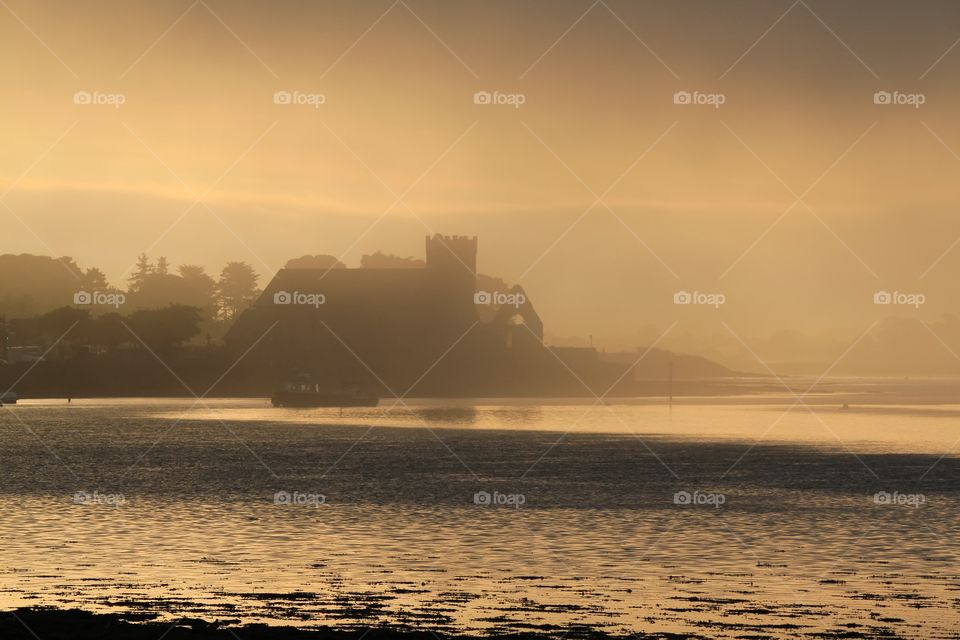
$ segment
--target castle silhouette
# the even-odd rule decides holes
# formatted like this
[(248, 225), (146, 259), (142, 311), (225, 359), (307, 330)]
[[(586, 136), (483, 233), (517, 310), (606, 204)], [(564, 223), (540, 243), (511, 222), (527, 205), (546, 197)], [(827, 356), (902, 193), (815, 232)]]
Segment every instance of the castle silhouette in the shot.
[(508, 291), (477, 291), (477, 237), (436, 235), (425, 238), (425, 265), (421, 268), (349, 268), (315, 269), (287, 268), (278, 272), (255, 303), (239, 316), (225, 339), (229, 349), (253, 363), (277, 383), (294, 374), (310, 374), (322, 387), (337, 388), (364, 386), (381, 393), (441, 395), (513, 394), (518, 384), (527, 387), (530, 376), (543, 378), (544, 366), (555, 370), (560, 363), (543, 343), (543, 324), (522, 287), (515, 286)]

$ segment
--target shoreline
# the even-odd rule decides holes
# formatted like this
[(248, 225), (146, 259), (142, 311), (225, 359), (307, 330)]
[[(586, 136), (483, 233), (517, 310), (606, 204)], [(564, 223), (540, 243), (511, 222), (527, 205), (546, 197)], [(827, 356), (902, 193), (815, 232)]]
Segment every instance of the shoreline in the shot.
[[(673, 385), (654, 380), (637, 380), (633, 389), (589, 390), (585, 388), (548, 391), (543, 389), (477, 390), (474, 394), (459, 392), (398, 394), (404, 405), (427, 404), (473, 405), (512, 404), (553, 405), (602, 403), (609, 405), (678, 405), (727, 404), (744, 405), (793, 403), (799, 399), (808, 405), (960, 405), (960, 378), (839, 377), (818, 379), (802, 376), (775, 379), (748, 376), (675, 380)], [(54, 401), (83, 400), (87, 401), (136, 400), (184, 400), (197, 399), (191, 390), (181, 386), (177, 388), (132, 389), (99, 389), (95, 391), (65, 393), (63, 389), (12, 388), (19, 396), (18, 401)], [(203, 397), (208, 400), (269, 401), (272, 392), (262, 389), (210, 389)], [(380, 408), (393, 406), (395, 399), (388, 391), (380, 395)]]
[[(639, 631), (621, 635), (611, 634), (585, 626), (551, 627), (542, 631), (512, 632), (495, 632), (473, 635), (452, 633), (425, 628), (373, 625), (348, 629), (319, 625), (313, 627), (277, 626), (260, 623), (239, 625), (237, 620), (209, 621), (200, 618), (184, 617), (174, 622), (156, 620), (157, 615), (149, 613), (97, 614), (79, 609), (63, 609), (51, 607), (29, 607), (0, 611), (0, 636), (6, 640), (317, 640), (479, 640), (707, 640), (721, 636), (698, 633), (648, 632)], [(899, 637), (886, 625), (846, 624), (831, 630), (810, 634), (822, 638), (845, 638), (849, 640)], [(787, 625), (764, 629), (747, 624), (738, 627), (743, 631), (766, 631), (758, 635), (746, 635), (738, 637), (773, 637), (767, 634), (775, 629), (797, 631), (801, 626)], [(704, 624), (705, 629), (730, 631), (730, 625)]]
[[(399, 395), (405, 399), (414, 400), (465, 400), (469, 401), (518, 400), (579, 400), (596, 399), (598, 394), (609, 400), (652, 399), (661, 398), (666, 401), (671, 393), (663, 381), (645, 381), (644, 387), (626, 391), (603, 393), (603, 388), (592, 394), (585, 389), (565, 390), (549, 393), (541, 389), (537, 394), (520, 388), (512, 392), (472, 395), (461, 393), (447, 393)], [(744, 384), (744, 379), (701, 379), (675, 381), (673, 392), (674, 398), (693, 397), (726, 397), (747, 396), (760, 397), (765, 393), (785, 391), (782, 385), (762, 380), (750, 380), (748, 384)], [(194, 398), (190, 392), (182, 388), (170, 390), (163, 389), (153, 392), (141, 390), (89, 393), (64, 394), (60, 390), (52, 391), (39, 390), (20, 392), (20, 399), (52, 400), (57, 399), (112, 399), (145, 398), (157, 399), (170, 398)], [(269, 400), (272, 392), (265, 390), (211, 390), (204, 398), (235, 399), (264, 399)], [(381, 395), (381, 401), (389, 402), (392, 398), (388, 392)]]
[(482, 635), (462, 635), (428, 629), (405, 627), (374, 626), (352, 629), (339, 629), (323, 625), (312, 627), (276, 626), (263, 624), (236, 625), (237, 620), (209, 621), (198, 618), (184, 617), (174, 623), (157, 621), (157, 615), (149, 613), (98, 614), (78, 609), (62, 609), (51, 607), (30, 607), (0, 611), (0, 636), (6, 640), (149, 640), (287, 640), (310, 640), (322, 638), (326, 640), (488, 640), (541, 640), (561, 638), (601, 640), (654, 639), (667, 640), (696, 637), (705, 638), (710, 636), (691, 636), (687, 634), (660, 633), (646, 634), (641, 632), (622, 636), (614, 635), (584, 627), (556, 628), (552, 632), (496, 633)]

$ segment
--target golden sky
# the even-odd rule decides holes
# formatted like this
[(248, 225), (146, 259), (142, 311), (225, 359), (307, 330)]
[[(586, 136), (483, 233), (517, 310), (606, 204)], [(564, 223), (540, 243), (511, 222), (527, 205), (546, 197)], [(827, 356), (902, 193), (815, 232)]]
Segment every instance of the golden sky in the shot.
[[(328, 252), (355, 266), (362, 254), (378, 250), (420, 257), (425, 233), (480, 235), (480, 269), (526, 286), (553, 335), (630, 335), (649, 323), (665, 328), (679, 316), (671, 296), (679, 290), (724, 292), (723, 309), (681, 308), (683, 322), (718, 332), (718, 318), (745, 331), (866, 325), (879, 314), (871, 298), (876, 290), (923, 291), (928, 299), (920, 314), (959, 312), (953, 275), (960, 264), (958, 201), (960, 146), (955, 79), (960, 71), (960, 7), (953, 2), (799, 1), (545, 1), (193, 2), (48, 2), (5, 0), (0, 5), (3, 152), (0, 156), (0, 252), (70, 255), (120, 281), (141, 251), (218, 270), (227, 259), (245, 259), (266, 277), (292, 256)], [(507, 104), (475, 104), (474, 94), (486, 91)], [(674, 93), (685, 91), (706, 104), (675, 104)]]

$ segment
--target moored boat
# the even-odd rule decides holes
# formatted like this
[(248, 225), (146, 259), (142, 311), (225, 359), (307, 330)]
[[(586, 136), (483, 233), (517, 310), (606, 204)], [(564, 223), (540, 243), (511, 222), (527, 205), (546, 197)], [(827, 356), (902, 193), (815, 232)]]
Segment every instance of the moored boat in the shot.
[(274, 393), (271, 399), (273, 406), (278, 407), (376, 407), (379, 401), (379, 397), (357, 391), (327, 392), (296, 390), (281, 390)]
[(274, 407), (364, 407), (377, 406), (379, 399), (376, 395), (354, 387), (335, 390), (325, 389), (311, 379), (309, 375), (302, 374), (273, 394), (271, 398)]

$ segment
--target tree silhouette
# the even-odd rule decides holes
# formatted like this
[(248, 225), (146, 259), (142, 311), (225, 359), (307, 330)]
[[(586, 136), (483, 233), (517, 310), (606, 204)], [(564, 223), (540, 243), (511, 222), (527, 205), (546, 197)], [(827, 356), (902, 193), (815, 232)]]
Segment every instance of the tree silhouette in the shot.
[(121, 316), (118, 312), (109, 312), (93, 318), (77, 327), (85, 344), (105, 349), (111, 351), (123, 344), (135, 341), (135, 339), (125, 325)]
[(94, 267), (86, 270), (82, 278), (82, 287), (87, 291), (105, 291), (110, 288), (105, 275), (99, 268)]
[(289, 269), (337, 269), (346, 268), (346, 265), (339, 261), (335, 256), (322, 254), (312, 255), (308, 254), (300, 257), (291, 259), (286, 263), (284, 268)]
[(74, 294), (84, 288), (84, 275), (82, 271), (71, 258), (55, 258), (26, 254), (0, 254), (0, 310), (11, 318), (25, 317), (42, 313), (72, 303)]
[(203, 266), (184, 264), (178, 268), (179, 277), (183, 280), (183, 298), (177, 302), (207, 310), (209, 315), (213, 315), (217, 285), (216, 281), (206, 273)]
[(216, 314), (217, 307), (215, 298), (216, 282), (204, 272), (203, 267), (195, 265), (182, 265), (178, 270), (178, 274), (171, 273), (163, 258), (157, 260), (157, 266), (139, 282), (136, 291), (131, 289), (129, 301), (134, 309), (156, 309), (171, 305), (179, 305), (199, 308), (205, 321), (212, 320)]
[(169, 265), (165, 256), (160, 256), (157, 261), (153, 271), (155, 274), (162, 275), (167, 275), (169, 270)]
[(229, 262), (222, 271), (216, 289), (216, 295), (218, 315), (222, 320), (229, 322), (236, 318), (238, 314), (255, 300), (259, 293), (257, 286), (258, 276), (249, 264), (242, 262)]
[(148, 257), (145, 253), (141, 253), (138, 257), (135, 270), (128, 279), (128, 289), (130, 293), (138, 293), (146, 279), (153, 273), (154, 269)]
[(377, 251), (373, 254), (363, 255), (361, 259), (361, 267), (366, 268), (423, 268), (425, 264), (424, 260), (411, 257), (402, 257)]
[(200, 309), (181, 305), (172, 305), (161, 309), (150, 309), (138, 310), (129, 316), (127, 323), (135, 336), (134, 340), (138, 345), (142, 342), (150, 349), (157, 352), (165, 352), (188, 341), (200, 333), (199, 325), (201, 321)]

